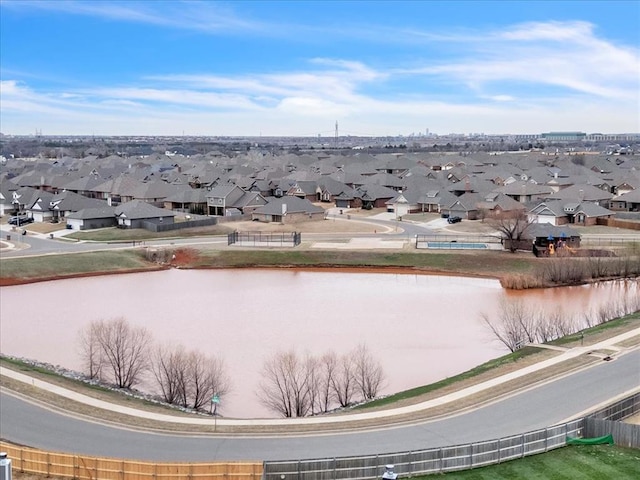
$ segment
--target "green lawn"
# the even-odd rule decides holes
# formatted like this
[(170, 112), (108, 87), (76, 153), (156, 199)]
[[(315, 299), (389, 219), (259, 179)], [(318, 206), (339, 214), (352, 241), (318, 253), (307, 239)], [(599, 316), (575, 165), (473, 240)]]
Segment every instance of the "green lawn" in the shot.
[[(449, 479), (474, 480), (515, 480), (519, 479), (534, 480), (633, 480), (640, 479), (640, 450), (604, 445), (592, 446), (582, 445), (561, 448), (550, 452), (491, 466), (459, 472), (435, 475)], [(423, 477), (413, 477), (427, 480), (435, 477), (432, 475)]]
[(152, 269), (157, 269), (158, 265), (145, 260), (140, 252), (133, 250), (113, 250), (115, 251), (93, 252), (33, 257), (19, 257), (4, 259), (0, 265), (0, 278), (5, 279), (9, 278), (27, 280), (51, 277), (88, 274), (99, 272), (111, 273)]

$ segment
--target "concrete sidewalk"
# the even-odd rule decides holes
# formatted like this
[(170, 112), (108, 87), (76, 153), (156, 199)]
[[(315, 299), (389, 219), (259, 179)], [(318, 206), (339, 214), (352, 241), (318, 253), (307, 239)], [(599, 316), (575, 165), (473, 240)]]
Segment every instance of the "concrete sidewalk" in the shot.
[(99, 400), (52, 384), (0, 366), (0, 375), (31, 385), (68, 399), (101, 409), (150, 420), (188, 425), (262, 427), (291, 425), (312, 425), (343, 424), (347, 426), (352, 423), (365, 420), (386, 419), (401, 415), (411, 414), (459, 400), (513, 380), (580, 356), (592, 351), (602, 349), (618, 350), (621, 354), (630, 349), (612, 348), (616, 344), (640, 335), (640, 327), (630, 331), (588, 346), (575, 347), (567, 350), (555, 357), (467, 388), (433, 399), (412, 405), (390, 409), (334, 416), (326, 416), (284, 419), (231, 419), (194, 416), (190, 417), (176, 416), (139, 410), (132, 408)]

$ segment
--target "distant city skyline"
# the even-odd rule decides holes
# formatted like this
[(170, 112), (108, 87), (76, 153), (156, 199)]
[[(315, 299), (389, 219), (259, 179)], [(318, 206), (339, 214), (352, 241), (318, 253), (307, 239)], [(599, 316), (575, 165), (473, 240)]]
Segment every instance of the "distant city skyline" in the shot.
[(537, 134), (543, 132), (640, 133), (640, 1), (391, 2), (181, 1), (143, 2), (0, 0), (0, 132), (10, 135), (42, 135), (259, 136), (333, 136), (337, 120), (340, 135), (387, 136), (433, 133)]

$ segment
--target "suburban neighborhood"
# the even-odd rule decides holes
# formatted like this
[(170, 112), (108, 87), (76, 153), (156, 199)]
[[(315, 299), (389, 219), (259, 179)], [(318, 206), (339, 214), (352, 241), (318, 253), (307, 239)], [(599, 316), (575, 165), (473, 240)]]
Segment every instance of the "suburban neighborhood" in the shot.
[(382, 209), (398, 220), (413, 213), (434, 213), (453, 220), (479, 220), (506, 215), (526, 217), (530, 223), (556, 227), (605, 225), (635, 228), (640, 217), (640, 158), (629, 148), (582, 149), (574, 147), (487, 152), (432, 152), (395, 150), (390, 153), (343, 149), (332, 151), (282, 149), (274, 154), (265, 147), (233, 152), (211, 151), (194, 155), (156, 152), (148, 155), (89, 155), (77, 158), (68, 155), (3, 158), (0, 168), (0, 216), (15, 223), (47, 222), (76, 231), (112, 227), (164, 231), (238, 220), (283, 224), (323, 221), (330, 206), (340, 211)]

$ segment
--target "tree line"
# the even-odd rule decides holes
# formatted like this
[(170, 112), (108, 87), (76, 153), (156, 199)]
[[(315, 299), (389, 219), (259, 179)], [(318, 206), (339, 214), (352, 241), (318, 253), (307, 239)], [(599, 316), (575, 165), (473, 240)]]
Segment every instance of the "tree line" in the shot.
[(124, 317), (115, 319), (94, 321), (80, 332), (80, 352), (85, 374), (92, 379), (110, 383), (121, 389), (131, 389), (140, 384), (149, 372), (154, 381), (162, 401), (173, 405), (196, 410), (203, 410), (214, 396), (221, 398), (230, 391), (230, 382), (225, 370), (223, 361), (215, 356), (206, 355), (196, 350), (188, 350), (180, 345), (153, 345), (151, 333), (146, 328), (132, 326)]
[(327, 412), (337, 407), (347, 407), (357, 402), (374, 399), (384, 385), (385, 376), (381, 365), (371, 354), (365, 345), (360, 345), (351, 352), (338, 356), (335, 352), (331, 351), (319, 356), (307, 354), (303, 356), (294, 351), (278, 352), (266, 361), (263, 368), (259, 394), (260, 402), (272, 411), (286, 417), (301, 417)]
[[(79, 333), (80, 352), (84, 373), (91, 379), (110, 384), (122, 389), (133, 389), (147, 378), (151, 379), (159, 397), (165, 403), (204, 412), (216, 396), (221, 399), (230, 392), (231, 384), (222, 359), (177, 345), (153, 344), (151, 332), (146, 328), (132, 326), (124, 317), (115, 319), (93, 321)], [(299, 417), (323, 413), (338, 407), (347, 407), (356, 402), (375, 398), (384, 384), (385, 376), (380, 364), (363, 344), (343, 356), (329, 351), (321, 356), (306, 355), (302, 357), (294, 351), (278, 352), (264, 362), (258, 396), (262, 404), (282, 417)]]
[(512, 352), (517, 350), (529, 344), (550, 342), (554, 340), (609, 321), (626, 315), (640, 311), (640, 294), (636, 291), (630, 291), (625, 297), (617, 301), (610, 301), (597, 308), (579, 315), (568, 315), (560, 310), (546, 312), (534, 306), (527, 305), (520, 299), (503, 299), (500, 303), (497, 314), (493, 317), (484, 312), (480, 314), (480, 318), (495, 339), (502, 343)]

